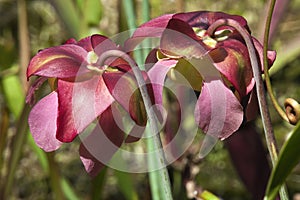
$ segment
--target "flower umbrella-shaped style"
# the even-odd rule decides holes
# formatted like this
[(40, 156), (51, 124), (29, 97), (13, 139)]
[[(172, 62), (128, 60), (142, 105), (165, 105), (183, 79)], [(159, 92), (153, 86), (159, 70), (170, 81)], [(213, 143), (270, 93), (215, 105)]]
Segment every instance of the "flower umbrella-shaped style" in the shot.
[[(104, 64), (100, 65), (98, 57), (104, 52), (110, 50), (120, 50), (121, 48), (104, 36), (98, 35), (93, 35), (77, 42), (73, 39), (68, 40), (64, 45), (48, 48), (43, 50), (33, 57), (27, 69), (27, 77), (36, 76), (40, 77), (33, 85), (29, 91), (27, 101), (32, 103), (32, 97), (34, 92), (47, 78), (53, 91), (38, 102), (31, 110), (28, 121), (31, 132), (35, 141), (38, 146), (46, 151), (53, 151), (57, 149), (64, 143), (72, 142), (76, 136), (85, 130), (87, 126), (97, 119), (98, 124), (91, 134), (84, 139), (80, 147), (80, 153), (81, 159), (87, 171), (92, 175), (96, 175), (103, 166), (123, 142), (125, 137), (121, 123), (121, 112), (116, 112), (121, 107), (127, 111), (138, 126), (145, 126), (146, 122), (146, 115), (144, 106), (140, 93), (137, 89), (136, 81), (128, 63), (121, 58), (110, 58), (106, 60)], [(88, 144), (93, 144), (104, 153), (104, 158), (100, 160), (94, 157), (89, 150)], [(133, 141), (135, 137), (128, 136), (126, 140)]]
[[(244, 111), (255, 83), (253, 76), (248, 50), (246, 45), (242, 37), (234, 28), (227, 26), (220, 26), (212, 36), (208, 31), (211, 24), (220, 19), (231, 19), (236, 21), (250, 33), (246, 20), (242, 16), (231, 15), (219, 12), (198, 11), (198, 12), (171, 14), (161, 16), (145, 23), (137, 29), (130, 40), (131, 44), (137, 44), (146, 37), (160, 37), (160, 44), (155, 55), (155, 58), (148, 58), (148, 60), (158, 60), (148, 72), (152, 83), (155, 83), (155, 99), (158, 104), (162, 104), (162, 90), (165, 78), (168, 74), (172, 79), (178, 80), (174, 72), (179, 72), (189, 83), (193, 89), (201, 93), (197, 101), (195, 111), (195, 118), (198, 125), (204, 132), (217, 138), (224, 139), (228, 137), (240, 127), (244, 119)], [(257, 55), (262, 64), (262, 46), (256, 39), (252, 37), (253, 42), (255, 46)], [(271, 66), (275, 58), (275, 51), (268, 51), (269, 66)]]

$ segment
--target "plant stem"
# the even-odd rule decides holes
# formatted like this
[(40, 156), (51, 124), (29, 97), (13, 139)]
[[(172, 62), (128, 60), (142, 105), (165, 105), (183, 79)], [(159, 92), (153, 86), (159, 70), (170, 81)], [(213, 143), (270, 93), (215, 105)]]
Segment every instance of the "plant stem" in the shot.
[[(220, 19), (211, 25), (207, 31), (211, 36), (217, 28), (224, 25), (233, 27), (240, 33), (244, 40), (248, 49), (251, 64), (256, 85), (257, 94), (259, 106), (260, 111), (267, 145), (273, 167), (274, 167), (278, 158), (278, 149), (275, 138), (269, 112), (265, 94), (264, 84), (261, 75), (261, 68), (259, 64), (257, 59), (256, 52), (251, 36), (245, 28), (240, 25), (237, 21), (230, 19)], [(282, 199), (288, 199), (286, 192), (280, 194)]]
[(19, 58), (20, 69), (19, 73), (21, 82), (24, 87), (24, 91), (27, 91), (28, 87), (28, 83), (26, 77), (26, 72), (30, 57), (30, 46), (28, 26), (27, 20), (26, 1), (24, 0), (19, 0), (17, 1), (18, 5), (18, 26), (19, 30), (18, 33), (18, 37), (20, 42), (19, 49)]
[[(159, 132), (156, 115), (151, 107), (152, 105), (143, 76), (140, 70), (136, 64), (130, 56), (124, 52), (117, 50), (110, 50), (105, 52), (99, 57), (99, 62), (101, 66), (107, 58), (112, 57), (119, 57), (125, 60), (130, 65), (135, 76), (137, 81), (138, 86), (142, 96), (146, 110), (150, 126), (151, 133), (155, 137), (150, 138), (151, 142), (148, 143), (148, 147), (149, 153), (154, 153), (152, 152), (157, 150), (157, 156), (155, 161), (151, 159), (149, 160), (156, 163), (148, 162), (149, 167), (153, 166), (153, 164), (157, 166), (162, 166), (166, 166), (166, 159), (163, 151), (161, 139), (159, 135)], [(152, 192), (157, 191), (152, 188), (159, 188), (164, 189), (160, 195), (162, 199), (172, 199), (171, 188), (170, 182), (167, 170), (165, 167), (161, 167), (156, 171), (159, 175), (155, 177), (160, 177), (159, 179), (151, 178), (151, 173), (153, 174), (155, 172), (150, 172), (150, 182), (152, 194), (154, 196), (158, 194)]]
[(62, 186), (61, 184), (62, 178), (60, 177), (59, 168), (54, 158), (55, 154), (54, 152), (50, 152), (46, 154), (48, 160), (49, 166), (49, 172), (51, 187), (53, 193), (53, 197), (54, 199), (58, 199), (62, 200), (66, 199), (62, 190)]
[[(127, 21), (130, 34), (132, 34), (136, 28), (136, 18), (134, 10), (134, 2), (131, 0), (127, 0), (126, 2), (122, 2), (122, 3), (124, 7), (125, 13), (127, 17)], [(135, 53), (135, 57), (136, 61), (141, 68), (143, 61), (143, 55), (141, 50), (136, 50)]]
[[(274, 95), (272, 87), (268, 70), (268, 60), (267, 53), (269, 42), (270, 29), (271, 25), (272, 17), (275, 5), (276, 4), (276, 0), (270, 0), (269, 9), (267, 13), (267, 15), (265, 27), (263, 45), (263, 64), (265, 79), (267, 89), (272, 103), (274, 107), (282, 118), (287, 121), (290, 121), (286, 114), (283, 110), (279, 105)], [(288, 200), (288, 195), (287, 190), (285, 185), (283, 183), (283, 185), (280, 189), (279, 193), (282, 200)]]
[(8, 161), (9, 164), (7, 173), (7, 177), (5, 177), (5, 183), (4, 194), (3, 199), (8, 199), (8, 198), (11, 194), (10, 195), (13, 186), (13, 182), (15, 177), (15, 173), (17, 169), (18, 165), (21, 155), (23, 147), (26, 142), (26, 138), (28, 131), (27, 117), (30, 109), (28, 105), (25, 105), (21, 114), (18, 120), (18, 122), (16, 126), (17, 128), (13, 137), (12, 141), (13, 141), (10, 147), (13, 150), (11, 155)]
[(276, 0), (270, 0), (270, 2), (269, 9), (267, 13), (267, 17), (266, 21), (264, 34), (263, 49), (263, 53), (264, 63), (263, 68), (264, 66), (264, 71), (266, 86), (269, 95), (272, 103), (275, 109), (278, 113), (284, 120), (289, 121), (287, 117), (285, 112), (283, 110), (279, 105), (274, 95), (272, 87), (268, 70), (268, 64), (267, 53), (269, 41), (269, 35), (271, 22), (275, 4), (276, 2)]

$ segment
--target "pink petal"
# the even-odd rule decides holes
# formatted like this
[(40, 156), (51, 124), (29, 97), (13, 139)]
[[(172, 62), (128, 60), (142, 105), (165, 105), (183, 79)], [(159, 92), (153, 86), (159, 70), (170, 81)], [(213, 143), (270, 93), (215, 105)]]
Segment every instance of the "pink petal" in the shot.
[(173, 60), (161, 59), (163, 60), (159, 60), (148, 72), (148, 75), (153, 88), (155, 100), (156, 105), (157, 104), (162, 105), (162, 96), (164, 84), (165, 79), (167, 74), (170, 69), (175, 67), (178, 62), (177, 60)]
[(224, 139), (228, 137), (236, 131), (240, 126), (243, 120), (243, 109), (241, 105), (230, 89), (227, 88), (219, 78), (215, 80), (211, 80), (208, 82), (204, 82), (200, 96), (197, 101), (195, 112), (195, 117), (196, 121), (199, 126), (205, 133), (219, 138)]
[(87, 81), (81, 82), (69, 82), (61, 80), (58, 81), (58, 87), (59, 109), (58, 124), (57, 139), (63, 142), (70, 142), (81, 132), (115, 100), (110, 94), (101, 76), (96, 76), (91, 79)]
[(239, 93), (241, 97), (246, 95), (253, 89), (254, 83), (253, 75), (248, 50), (244, 43), (236, 39), (230, 38), (222, 42), (219, 42), (216, 49), (212, 50), (209, 54), (214, 61), (215, 66), (229, 81)]
[(129, 113), (130, 113), (131, 118), (139, 125), (145, 126), (146, 125), (147, 117), (145, 108), (143, 102), (143, 100), (138, 87), (135, 79), (131, 73), (116, 72), (112, 72), (110, 73), (108, 72), (103, 74), (103, 78), (110, 92), (117, 102), (121, 104), (124, 109)]
[(101, 115), (99, 120), (99, 124), (93, 131), (93, 132), (82, 141), (79, 152), (80, 152), (80, 157), (84, 165), (87, 172), (92, 176), (96, 176), (106, 163), (107, 164), (116, 151), (117, 151), (122, 144), (124, 140), (124, 134), (122, 130), (119, 126), (120, 125), (121, 115), (115, 108), (113, 112), (112, 106), (108, 107)]
[(30, 87), (27, 93), (26, 99), (26, 103), (31, 104), (29, 105), (33, 105), (35, 101), (34, 95), (36, 90), (38, 90), (41, 85), (48, 79), (44, 77), (39, 77), (38, 79), (34, 81), (34, 82)]
[(59, 46), (46, 49), (41, 51), (36, 55), (31, 60), (27, 69), (27, 76), (28, 78), (33, 75), (48, 77), (65, 78), (69, 78), (74, 77), (87, 72), (87, 69), (79, 71), (80, 67), (85, 65), (85, 59), (87, 56), (87, 51), (81, 47), (77, 45), (71, 44), (67, 44), (65, 45)]
[(100, 35), (92, 35), (91, 38), (92, 46), (97, 55), (100, 55), (105, 52), (105, 51), (118, 49), (117, 45), (110, 39), (104, 36)]
[(72, 38), (66, 41), (65, 44), (74, 44), (79, 46), (83, 48), (88, 52), (93, 50), (91, 42), (91, 36), (89, 36), (87, 37), (82, 39), (77, 42), (74, 38)]
[(136, 29), (132, 36), (132, 37), (125, 41), (125, 48), (126, 52), (129, 52), (133, 50), (135, 46), (136, 46), (146, 38), (157, 38), (161, 37), (161, 36), (167, 25), (170, 19), (172, 18), (173, 14), (167, 14), (153, 19), (143, 24)]
[(30, 130), (35, 141), (38, 146), (44, 150), (48, 152), (53, 151), (59, 148), (62, 143), (58, 140), (56, 138), (57, 122), (56, 124), (58, 113), (58, 97), (57, 92), (54, 91), (45, 97), (40, 100), (32, 109), (29, 115), (28, 120)]
[(161, 40), (160, 46), (161, 52), (168, 56), (169, 57), (177, 58), (184, 57), (190, 58), (191, 57), (201, 58), (207, 51), (205, 48), (206, 46), (199, 38), (195, 33), (191, 26), (187, 23), (181, 20), (177, 19), (171, 19), (168, 24), (168, 25), (162, 35)]

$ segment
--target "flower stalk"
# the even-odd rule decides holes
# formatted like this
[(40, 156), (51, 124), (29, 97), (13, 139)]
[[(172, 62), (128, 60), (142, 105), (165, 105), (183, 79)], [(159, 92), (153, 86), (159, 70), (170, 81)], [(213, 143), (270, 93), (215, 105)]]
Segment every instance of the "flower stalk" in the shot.
[[(208, 34), (212, 35), (217, 28), (225, 25), (230, 26), (236, 29), (241, 35), (245, 41), (248, 49), (251, 64), (256, 85), (257, 94), (259, 107), (262, 119), (262, 122), (264, 130), (266, 141), (272, 164), (274, 167), (278, 158), (278, 149), (271, 121), (267, 103), (263, 81), (261, 75), (261, 69), (258, 63), (258, 59), (257, 58), (255, 48), (252, 39), (250, 35), (239, 23), (234, 20), (230, 19), (220, 19), (210, 26), (208, 30)], [(281, 194), (280, 192), (281, 199), (288, 199), (287, 194), (283, 186)], [(266, 69), (267, 65), (264, 63), (264, 70), (265, 72), (269, 69)]]
[(296, 125), (299, 120), (300, 107), (298, 102), (295, 100), (290, 98), (286, 99), (284, 104), (285, 110), (286, 111), (283, 110), (276, 99), (273, 91), (271, 82), (270, 77), (267, 66), (267, 51), (269, 43), (269, 38), (270, 28), (272, 17), (272, 16), (276, 2), (276, 0), (270, 0), (269, 11), (268, 9), (267, 15), (264, 34), (264, 39), (263, 43), (264, 43), (263, 47), (264, 69), (264, 73), (266, 85), (267, 90), (272, 103), (275, 109), (282, 118), (283, 119), (293, 125)]
[[(124, 59), (131, 67), (135, 77), (144, 102), (150, 126), (150, 135), (154, 135), (153, 140), (149, 139), (150, 140), (147, 144), (149, 152), (157, 151), (158, 153), (157, 157), (155, 162), (159, 162), (159, 166), (166, 166), (166, 160), (163, 150), (158, 151), (156, 150), (163, 149), (161, 139), (159, 135), (159, 131), (158, 127), (156, 114), (154, 113), (149, 95), (147, 91), (147, 87), (141, 72), (137, 65), (131, 57), (127, 54), (121, 51), (117, 50), (110, 50), (103, 53), (98, 59), (101, 67), (105, 60), (111, 57), (118, 57)], [(156, 196), (156, 188), (163, 188), (162, 199), (172, 199), (172, 196), (170, 182), (167, 170), (165, 167), (163, 167), (152, 173), (150, 171), (150, 182), (152, 194), (154, 196)], [(155, 163), (153, 163), (153, 160), (149, 160), (149, 167), (151, 171), (151, 169)], [(154, 178), (156, 177), (160, 177), (160, 179)], [(156, 171), (158, 176), (155, 175)]]

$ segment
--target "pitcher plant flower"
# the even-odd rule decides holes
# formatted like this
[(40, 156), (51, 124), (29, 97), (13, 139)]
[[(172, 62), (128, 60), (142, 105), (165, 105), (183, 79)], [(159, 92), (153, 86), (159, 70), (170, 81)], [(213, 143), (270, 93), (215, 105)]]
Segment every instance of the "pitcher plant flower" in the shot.
[[(227, 26), (221, 26), (213, 34), (209, 32), (209, 27), (219, 19), (229, 19), (234, 20), (240, 24), (250, 35), (251, 33), (246, 21), (243, 17), (235, 15), (231, 15), (220, 12), (197, 11), (187, 13), (167, 14), (151, 20), (140, 26), (129, 40), (131, 44), (136, 45), (145, 38), (156, 37), (160, 39), (159, 46), (149, 56), (148, 60), (154, 61), (154, 64), (148, 72), (151, 82), (155, 83), (155, 99), (157, 104), (162, 104), (162, 92), (164, 81), (167, 76), (174, 80), (179, 81), (183, 78), (196, 91), (200, 92), (196, 105), (194, 114), (196, 122), (201, 129), (206, 133), (221, 139), (225, 139), (238, 130), (245, 118), (245, 113), (249, 99), (254, 87), (255, 83), (253, 76), (248, 49), (241, 35), (233, 27)], [(262, 63), (263, 55), (263, 47), (256, 38), (252, 37), (259, 60)], [(276, 54), (274, 51), (268, 51), (269, 68), (273, 64)], [(261, 64), (261, 71), (264, 71)]]
[[(30, 62), (27, 71), (27, 75), (28, 79), (33, 76), (39, 77), (28, 92), (27, 103), (33, 102), (34, 91), (44, 82), (48, 79), (52, 92), (37, 102), (30, 112), (28, 122), (33, 137), (37, 145), (47, 152), (57, 150), (62, 144), (71, 142), (93, 122), (98, 121), (95, 129), (83, 141), (79, 150), (82, 161), (87, 171), (92, 175), (96, 175), (103, 166), (103, 161), (96, 158), (89, 151), (87, 145), (93, 145), (96, 140), (99, 150), (105, 152), (103, 159), (106, 163), (112, 155), (122, 144), (125, 139), (125, 137), (121, 122), (121, 112), (115, 112), (121, 109), (126, 110), (138, 127), (142, 127), (146, 125), (146, 115), (144, 105), (137, 89), (136, 81), (129, 65), (126, 61), (121, 58), (111, 58), (106, 60), (104, 64), (100, 65), (98, 58), (106, 51), (113, 50), (122, 50), (122, 48), (106, 37), (101, 35), (94, 35), (77, 41), (71, 38), (64, 45), (49, 48), (42, 50), (35, 55)], [(139, 139), (129, 135), (126, 139), (130, 142)]]

